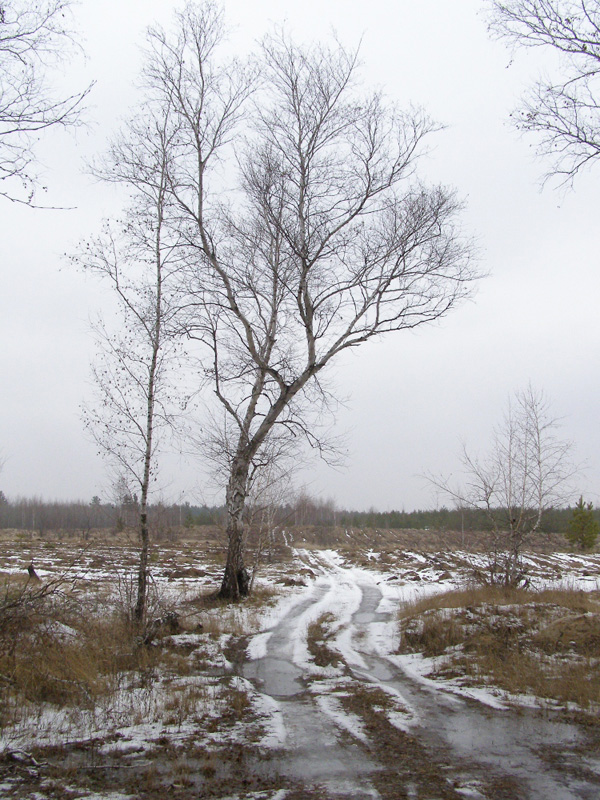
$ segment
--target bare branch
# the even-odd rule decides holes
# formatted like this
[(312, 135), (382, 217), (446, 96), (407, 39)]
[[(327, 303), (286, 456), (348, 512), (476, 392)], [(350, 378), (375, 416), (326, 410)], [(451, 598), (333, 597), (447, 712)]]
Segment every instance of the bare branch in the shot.
[(55, 97), (49, 85), (48, 73), (74, 44), (73, 36), (66, 24), (72, 0), (46, 0), (34, 4), (17, 0), (5, 0), (0, 7), (0, 195), (14, 202), (34, 205), (34, 194), (39, 182), (32, 169), (35, 162), (34, 148), (37, 134), (50, 127), (68, 127), (80, 124), (83, 104), (91, 88), (61, 98)]
[(462, 459), (465, 475), (463, 486), (453, 487), (447, 479), (429, 478), (432, 483), (464, 507), (480, 511), (485, 515), (493, 534), (493, 547), (489, 560), (489, 577), (491, 581), (514, 585), (526, 578), (526, 572), (520, 555), (530, 536), (538, 530), (545, 513), (551, 509), (565, 504), (571, 493), (571, 480), (578, 471), (571, 458), (572, 444), (557, 437), (559, 421), (551, 415), (549, 403), (543, 394), (530, 386), (525, 390), (517, 393), (509, 407), (501, 426), (497, 429), (491, 449), (483, 459), (472, 456), (465, 448)]
[(490, 30), (495, 35), (506, 40), (513, 46), (552, 48), (561, 54), (562, 70), (561, 77), (554, 81), (543, 79), (536, 82), (513, 117), (518, 129), (538, 135), (538, 153), (551, 161), (546, 177), (557, 176), (562, 184), (570, 185), (581, 170), (594, 162), (600, 153), (600, 8), (599, 0), (511, 0), (507, 2), (493, 0), (491, 4)]

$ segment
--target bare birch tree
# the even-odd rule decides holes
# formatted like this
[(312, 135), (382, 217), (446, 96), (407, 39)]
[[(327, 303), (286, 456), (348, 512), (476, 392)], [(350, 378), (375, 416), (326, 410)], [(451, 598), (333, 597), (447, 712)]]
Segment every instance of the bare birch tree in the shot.
[(147, 610), (149, 533), (148, 504), (152, 481), (156, 478), (159, 436), (172, 422), (173, 387), (169, 372), (176, 357), (180, 308), (179, 295), (180, 244), (176, 226), (167, 224), (170, 211), (168, 184), (169, 143), (177, 136), (177, 130), (168, 114), (156, 119), (149, 115), (129, 123), (125, 132), (116, 140), (104, 162), (95, 170), (103, 179), (128, 185), (132, 195), (132, 205), (123, 222), (116, 226), (107, 224), (101, 236), (91, 240), (75, 260), (86, 269), (102, 277), (117, 295), (121, 314), (121, 330), (112, 333), (102, 322), (96, 328), (100, 353), (93, 370), (98, 401), (87, 405), (85, 411), (86, 424), (119, 478), (132, 490), (139, 491), (139, 502), (136, 506), (140, 543), (135, 622), (144, 624)]
[(1, 0), (0, 5), (0, 195), (15, 202), (31, 204), (38, 181), (32, 169), (35, 159), (34, 149), (38, 133), (53, 126), (65, 127), (78, 124), (84, 99), (90, 89), (63, 97), (56, 96), (50, 86), (48, 74), (74, 42), (67, 23), (73, 0), (41, 0), (35, 3), (24, 0)]
[[(222, 35), (222, 19), (215, 6), (189, 7), (177, 17), (178, 28), (173, 38), (157, 28), (151, 32), (151, 50), (145, 72), (152, 103), (170, 106), (179, 123), (178, 139), (169, 162), (169, 193), (178, 211), (177, 226), (187, 239), (188, 335), (200, 343), (205, 373), (233, 433), (226, 489), (228, 555), (220, 595), (234, 600), (248, 592), (248, 575), (244, 561), (244, 513), (252, 467), (274, 442), (305, 437), (317, 447), (312, 412), (327, 395), (322, 371), (342, 353), (384, 333), (413, 328), (444, 316), (468, 293), (473, 277), (468, 248), (457, 221), (460, 204), (450, 190), (426, 186), (415, 178), (416, 161), (434, 125), (419, 111), (402, 112), (389, 105), (380, 94), (360, 92), (356, 56), (338, 45), (298, 47), (283, 34), (265, 38), (258, 59), (262, 82), (250, 105), (251, 77), (236, 65), (219, 61), (217, 47)], [(237, 123), (245, 112), (243, 131)], [(234, 182), (236, 161), (240, 180)]]
[(276, 541), (276, 518), (281, 516), (281, 509), (291, 494), (292, 485), (291, 481), (292, 464), (289, 460), (286, 464), (279, 456), (269, 460), (262, 458), (265, 462), (258, 471), (255, 471), (250, 482), (246, 507), (248, 522), (248, 528), (253, 535), (254, 543), (254, 555), (250, 573), (248, 592), (251, 593), (265, 552), (271, 559)]
[(551, 415), (549, 403), (543, 394), (530, 386), (524, 391), (516, 393), (502, 424), (496, 432), (490, 452), (482, 458), (463, 451), (465, 478), (463, 487), (452, 487), (448, 481), (435, 480), (431, 481), (463, 507), (480, 510), (488, 520), (492, 533), (492, 547), (489, 554), (487, 578), (491, 583), (516, 586), (526, 580), (526, 569), (521, 555), (532, 534), (539, 530), (544, 514), (553, 508), (564, 504), (570, 491), (570, 480), (577, 472), (572, 460), (572, 444), (557, 435), (559, 421)]
[(490, 25), (491, 31), (514, 46), (551, 48), (561, 55), (562, 74), (554, 80), (543, 78), (536, 82), (515, 115), (517, 126), (522, 130), (539, 135), (538, 152), (551, 160), (548, 176), (556, 175), (565, 183), (570, 183), (583, 168), (592, 164), (600, 155), (600, 1), (595, 0), (492, 0)]

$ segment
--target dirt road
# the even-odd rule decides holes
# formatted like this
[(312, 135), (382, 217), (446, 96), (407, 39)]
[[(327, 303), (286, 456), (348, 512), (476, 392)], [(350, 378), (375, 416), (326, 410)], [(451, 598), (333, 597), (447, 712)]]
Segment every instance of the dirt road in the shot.
[[(591, 800), (600, 797), (599, 765), (585, 755), (585, 734), (576, 727), (544, 716), (535, 711), (496, 708), (450, 693), (407, 674), (393, 655), (394, 607), (384, 597), (375, 577), (363, 570), (345, 569), (325, 554), (303, 553), (303, 558), (317, 578), (262, 638), (248, 649), (253, 658), (245, 663), (242, 673), (268, 700), (277, 747), (273, 766), (283, 776), (305, 784), (305, 797), (350, 798), (513, 798), (517, 800)], [(311, 623), (327, 620), (332, 630), (321, 646), (331, 653), (331, 664), (315, 668), (307, 636)]]

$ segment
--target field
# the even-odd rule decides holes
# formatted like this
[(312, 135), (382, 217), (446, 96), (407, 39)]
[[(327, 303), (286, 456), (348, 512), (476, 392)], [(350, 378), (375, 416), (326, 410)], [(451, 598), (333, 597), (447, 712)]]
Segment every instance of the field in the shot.
[(502, 591), (476, 582), (485, 566), (485, 543), (480, 536), (423, 532), (293, 530), (282, 533), (258, 566), (253, 596), (247, 603), (225, 607), (214, 599), (224, 560), (224, 543), (217, 529), (178, 530), (152, 547), (151, 625), (142, 641), (129, 622), (136, 557), (135, 541), (126, 534), (92, 533), (82, 537), (3, 531), (1, 567), (3, 610), (0, 632), (0, 797), (123, 800), (127, 798), (271, 798), (531, 798), (597, 798), (600, 793), (600, 557), (569, 554), (560, 538), (541, 538), (527, 557), (530, 585), (526, 590)]

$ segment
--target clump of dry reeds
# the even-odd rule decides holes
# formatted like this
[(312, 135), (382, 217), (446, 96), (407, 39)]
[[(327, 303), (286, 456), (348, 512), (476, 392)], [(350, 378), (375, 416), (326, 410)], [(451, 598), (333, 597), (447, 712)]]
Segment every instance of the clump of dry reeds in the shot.
[(71, 584), (63, 578), (41, 582), (28, 580), (17, 576), (5, 576), (0, 599), (0, 725), (9, 724), (27, 705), (47, 703), (60, 707), (71, 705), (81, 708), (91, 708), (98, 697), (112, 690), (118, 674), (127, 669), (143, 669), (147, 666), (148, 651), (138, 646), (131, 626), (126, 617), (115, 610), (101, 615), (86, 614)]
[(329, 643), (335, 634), (332, 625), (336, 618), (329, 611), (320, 615), (320, 617), (308, 625), (307, 632), (307, 646), (310, 653), (316, 666), (320, 667), (337, 666), (341, 660), (341, 656), (330, 648)]

